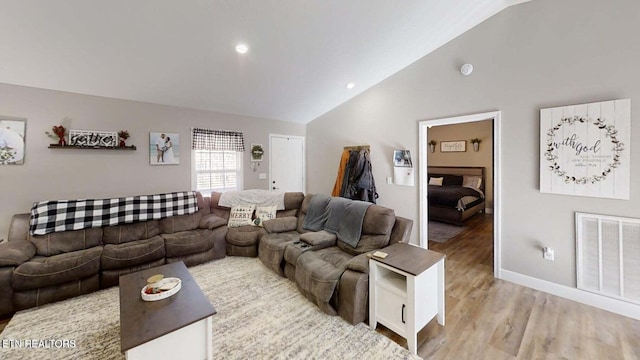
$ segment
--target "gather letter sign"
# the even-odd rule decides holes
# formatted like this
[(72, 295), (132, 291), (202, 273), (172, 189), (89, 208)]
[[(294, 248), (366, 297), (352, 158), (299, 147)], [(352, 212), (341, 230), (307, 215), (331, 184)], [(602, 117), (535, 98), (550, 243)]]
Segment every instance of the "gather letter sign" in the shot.
[(620, 199), (629, 199), (630, 185), (630, 99), (619, 100), (542, 109), (540, 115), (540, 191), (550, 193)]

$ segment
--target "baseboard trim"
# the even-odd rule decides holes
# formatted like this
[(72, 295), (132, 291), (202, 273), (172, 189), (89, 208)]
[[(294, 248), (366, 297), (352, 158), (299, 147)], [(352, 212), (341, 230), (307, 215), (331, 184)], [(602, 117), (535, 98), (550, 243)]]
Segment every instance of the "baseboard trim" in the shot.
[(500, 269), (500, 278), (503, 280), (561, 297), (611, 312), (628, 317), (633, 319), (640, 320), (640, 305), (638, 305), (592, 293), (579, 289), (557, 284), (504, 269)]

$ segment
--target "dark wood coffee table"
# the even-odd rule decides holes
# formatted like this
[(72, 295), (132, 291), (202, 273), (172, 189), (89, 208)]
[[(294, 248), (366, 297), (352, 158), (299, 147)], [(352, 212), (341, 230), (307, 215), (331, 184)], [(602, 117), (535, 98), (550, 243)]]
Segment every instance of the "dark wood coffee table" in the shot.
[[(212, 330), (211, 317), (217, 312), (186, 268), (183, 262), (177, 262), (121, 276), (119, 280), (120, 300), (120, 317), (121, 351), (126, 354), (127, 359), (159, 359), (163, 358), (198, 359), (212, 359)], [(181, 291), (166, 299), (150, 302), (142, 300), (141, 291), (149, 277), (156, 274), (162, 274), (166, 277), (177, 277), (182, 280)]]

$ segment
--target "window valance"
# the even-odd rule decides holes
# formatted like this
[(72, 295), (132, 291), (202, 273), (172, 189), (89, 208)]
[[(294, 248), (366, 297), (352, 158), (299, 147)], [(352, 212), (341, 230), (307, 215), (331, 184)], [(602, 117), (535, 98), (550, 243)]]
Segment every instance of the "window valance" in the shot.
[(241, 152), (245, 151), (243, 133), (235, 131), (215, 130), (210, 129), (194, 128), (193, 130), (192, 147), (193, 150), (224, 151), (234, 151)]

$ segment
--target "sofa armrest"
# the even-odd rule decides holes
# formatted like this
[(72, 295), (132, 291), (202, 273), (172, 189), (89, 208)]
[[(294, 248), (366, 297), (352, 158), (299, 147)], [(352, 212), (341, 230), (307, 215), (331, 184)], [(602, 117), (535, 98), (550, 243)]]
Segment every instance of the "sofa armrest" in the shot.
[(34, 256), (36, 252), (36, 248), (31, 242), (27, 241), (11, 241), (0, 244), (0, 267), (7, 266), (18, 266), (23, 263), (28, 261)]
[(287, 217), (283, 217), (264, 221), (262, 224), (265, 230), (269, 233), (281, 233), (296, 230), (298, 221), (297, 217), (291, 216)]
[(26, 241), (29, 235), (30, 217), (30, 213), (24, 213), (22, 214), (16, 214), (12, 216), (9, 228), (8, 241)]
[(219, 227), (226, 225), (227, 225), (227, 220), (224, 219), (214, 214), (207, 214), (202, 217), (199, 223), (199, 228), (202, 229), (207, 229), (212, 230)]
[(314, 232), (308, 232), (300, 235), (300, 241), (312, 246), (312, 249), (315, 250), (323, 249), (328, 247), (335, 246), (337, 242), (337, 236), (324, 230)]
[(346, 264), (346, 269), (355, 271), (360, 272), (365, 274), (369, 274), (369, 260), (371, 257), (372, 252), (364, 253), (356, 256), (349, 260)]
[(396, 215), (396, 220), (392, 229), (390, 240), (388, 246), (398, 242), (403, 242), (408, 243), (410, 239), (411, 234), (413, 225), (413, 220), (397, 216)]

